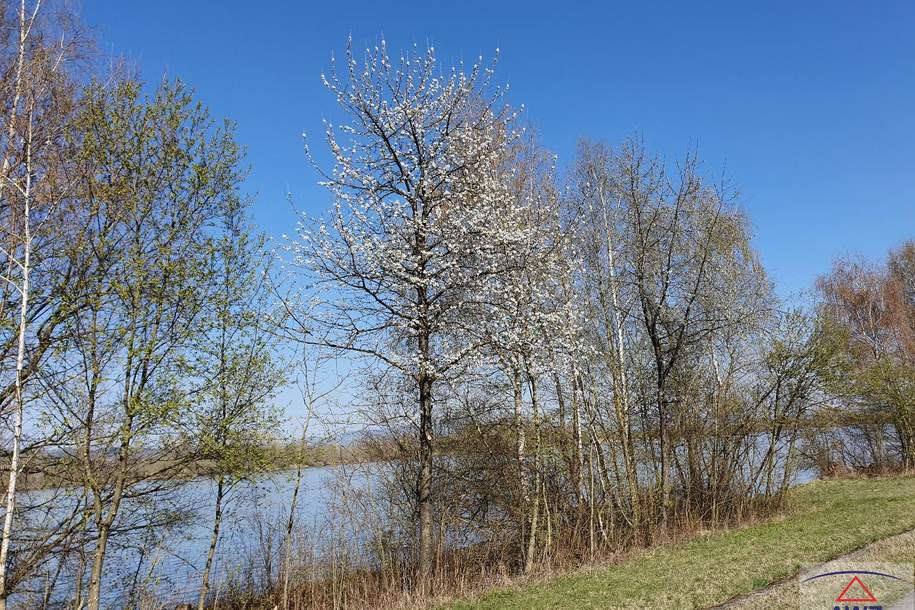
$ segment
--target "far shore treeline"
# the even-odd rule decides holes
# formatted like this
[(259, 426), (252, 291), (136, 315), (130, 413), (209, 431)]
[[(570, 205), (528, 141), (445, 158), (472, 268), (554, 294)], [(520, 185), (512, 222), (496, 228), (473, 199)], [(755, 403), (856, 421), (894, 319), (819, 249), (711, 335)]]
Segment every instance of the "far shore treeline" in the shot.
[[(322, 76), (328, 109), (341, 117), (325, 132), (330, 164), (307, 158), (326, 193), (325, 213), (300, 217), (294, 236), (266, 236), (254, 225), (244, 146), (231, 120), (213, 117), (190, 85), (177, 78), (143, 80), (131, 70), (102, 61), (66, 2), (5, 1), (0, 19), (0, 465), (3, 514), (0, 550), (0, 609), (160, 608), (190, 602), (197, 608), (362, 609), (421, 606), (507, 579), (589, 565), (692, 532), (778, 515), (801, 474), (890, 473), (915, 467), (915, 241), (899, 244), (880, 261), (843, 257), (802, 298), (780, 299), (754, 247), (750, 220), (736, 189), (691, 151), (676, 159), (659, 158), (640, 137), (612, 144), (586, 133), (572, 159), (555, 159), (485, 60), (440, 66), (432, 46), (394, 57), (383, 39), (368, 51), (348, 45)], [(152, 551), (170, 553), (203, 529), (206, 558), (188, 567), (193, 592), (168, 590), (170, 574), (157, 573)], [(340, 464), (320, 520), (299, 518), (313, 491), (302, 484), (304, 468)], [(224, 539), (225, 521), (248, 502), (258, 549), (248, 557)], [(251, 498), (259, 480), (275, 470), (290, 481), (289, 497), (269, 511)], [(190, 499), (180, 491), (199, 476), (213, 481), (211, 497)]]
[[(252, 470), (251, 474), (267, 476), (297, 468), (317, 468), (364, 464), (397, 459), (393, 449), (386, 450), (376, 442), (357, 439), (345, 444), (334, 442), (312, 442), (303, 447), (298, 441), (275, 441), (264, 444), (261, 449), (264, 465), (259, 472)], [(18, 491), (51, 489), (74, 484), (71, 476), (55, 474), (55, 470), (80, 467), (76, 461), (69, 463), (62, 456), (51, 453), (43, 455), (36, 452), (20, 471), (17, 486)], [(144, 463), (138, 466), (157, 472), (161, 470), (168, 471), (170, 477), (178, 479), (212, 478), (226, 473), (218, 460), (203, 458), (190, 460), (182, 453), (177, 453), (172, 460), (162, 455), (159, 463)], [(0, 490), (5, 494), (8, 481), (0, 481)], [(139, 477), (144, 475), (139, 472), (133, 475)]]

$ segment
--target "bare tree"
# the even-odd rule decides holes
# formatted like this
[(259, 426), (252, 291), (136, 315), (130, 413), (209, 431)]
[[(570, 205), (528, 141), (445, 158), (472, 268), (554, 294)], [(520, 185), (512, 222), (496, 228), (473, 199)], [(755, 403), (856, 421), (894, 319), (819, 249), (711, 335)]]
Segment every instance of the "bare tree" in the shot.
[(585, 270), (578, 287), (588, 303), (591, 324), (589, 328), (598, 344), (598, 352), (611, 381), (615, 442), (619, 445), (625, 469), (631, 515), (627, 516), (636, 532), (641, 526), (640, 488), (637, 473), (632, 423), (632, 416), (635, 405), (630, 390), (627, 370), (632, 364), (628, 351), (632, 311), (631, 298), (623, 303), (618, 268), (620, 264), (623, 214), (622, 198), (616, 186), (615, 155), (607, 145), (581, 142), (574, 171), (570, 205), (577, 220), (578, 242)]
[[(883, 439), (882, 427), (887, 423), (893, 426), (900, 449), (902, 463), (910, 469), (915, 463), (915, 404), (911, 390), (915, 381), (915, 307), (912, 295), (913, 245), (909, 242), (890, 253), (888, 266), (877, 265), (861, 260), (838, 260), (831, 273), (819, 279), (820, 313), (828, 332), (834, 356), (826, 381), (833, 395), (848, 407), (850, 423), (870, 423), (877, 428), (875, 439)], [(881, 450), (873, 457), (879, 468), (884, 460)], [(865, 416), (861, 422), (855, 422), (855, 413)]]

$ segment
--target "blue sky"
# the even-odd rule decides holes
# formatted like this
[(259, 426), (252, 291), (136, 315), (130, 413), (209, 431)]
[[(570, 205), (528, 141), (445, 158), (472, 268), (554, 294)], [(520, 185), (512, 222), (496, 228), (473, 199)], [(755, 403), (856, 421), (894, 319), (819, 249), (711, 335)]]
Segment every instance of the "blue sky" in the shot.
[(393, 52), (432, 42), (443, 65), (501, 50), (496, 80), (510, 84), (510, 102), (523, 105), (545, 144), (567, 164), (580, 136), (616, 143), (636, 133), (669, 161), (696, 146), (710, 174), (718, 176), (723, 168), (738, 187), (756, 231), (756, 244), (782, 295), (806, 289), (837, 255), (859, 253), (878, 259), (890, 247), (915, 235), (915, 2), (810, 1), (780, 2), (597, 2), (593, 3), (483, 2), (243, 2), (84, 0), (81, 16), (95, 30), (103, 55), (127, 57), (150, 82), (166, 73), (186, 80), (217, 116), (235, 119), (253, 171), (247, 187), (256, 194), (255, 219), (271, 235), (290, 232), (296, 221), (285, 198), (290, 191), (301, 208), (316, 214), (329, 205), (329, 196), (316, 186), (317, 176), (304, 159), (301, 133), (308, 132), (312, 146), (323, 153), (321, 119), (335, 116), (334, 100), (319, 83), (332, 53), (340, 55), (350, 34), (357, 48), (375, 44), (383, 34)]

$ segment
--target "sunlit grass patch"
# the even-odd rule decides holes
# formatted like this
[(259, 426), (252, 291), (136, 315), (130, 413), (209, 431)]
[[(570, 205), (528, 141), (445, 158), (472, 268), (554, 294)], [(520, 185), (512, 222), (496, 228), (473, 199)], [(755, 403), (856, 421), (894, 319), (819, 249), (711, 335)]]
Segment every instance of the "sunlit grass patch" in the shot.
[[(800, 487), (792, 492), (787, 513), (783, 518), (741, 529), (710, 534), (678, 544), (659, 548), (613, 565), (522, 587), (505, 589), (451, 605), (451, 610), (535, 610), (551, 608), (601, 609), (628, 608), (708, 608), (790, 578), (806, 565), (822, 563), (849, 553), (869, 544), (915, 528), (915, 476), (889, 478), (821, 481)], [(912, 562), (915, 542), (910, 536), (887, 541), (862, 554), (861, 561)], [(796, 608), (796, 600), (782, 592), (769, 599), (747, 600), (741, 608)]]

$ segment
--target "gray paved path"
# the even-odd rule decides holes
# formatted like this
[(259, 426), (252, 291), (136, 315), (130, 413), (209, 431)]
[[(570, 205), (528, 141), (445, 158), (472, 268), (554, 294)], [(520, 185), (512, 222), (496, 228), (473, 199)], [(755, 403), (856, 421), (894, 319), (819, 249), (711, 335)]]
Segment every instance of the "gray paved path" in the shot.
[(912, 592), (904, 598), (892, 606), (886, 610), (915, 610), (915, 592)]

